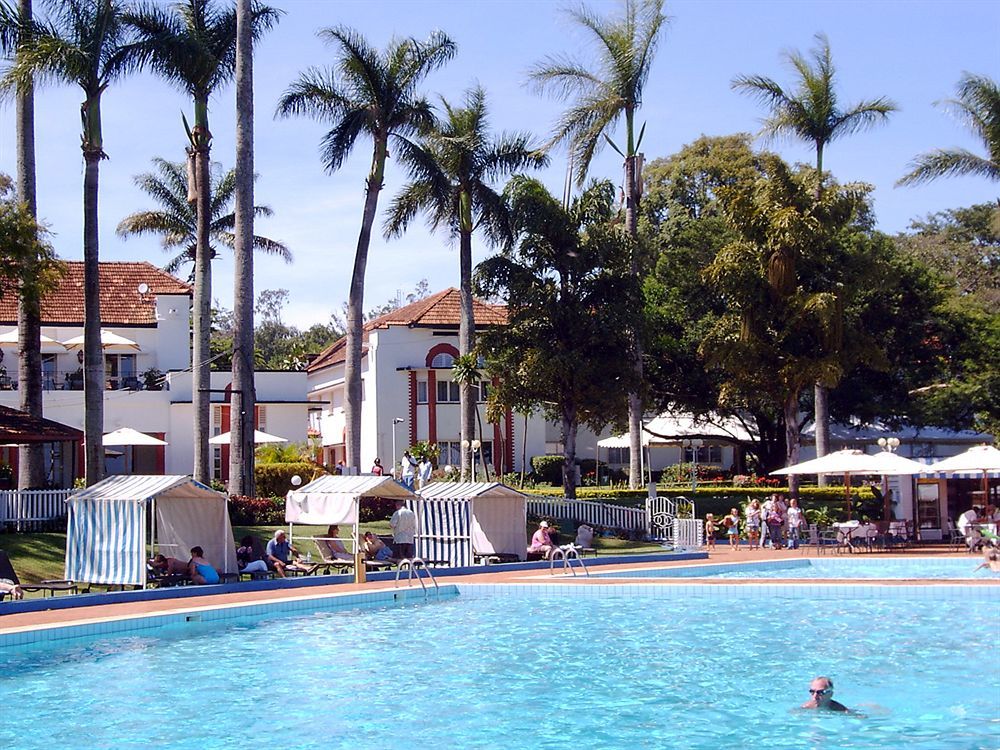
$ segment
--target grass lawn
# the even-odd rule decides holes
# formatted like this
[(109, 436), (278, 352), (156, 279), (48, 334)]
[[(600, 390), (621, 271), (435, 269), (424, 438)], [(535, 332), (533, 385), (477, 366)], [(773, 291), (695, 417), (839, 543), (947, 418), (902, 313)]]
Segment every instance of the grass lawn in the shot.
[[(23, 583), (36, 583), (42, 580), (63, 578), (64, 570), (66, 534), (61, 532), (0, 533), (0, 549), (7, 551), (16, 572)], [(643, 554), (663, 551), (659, 544), (601, 537), (593, 541), (600, 554)], [(315, 558), (316, 550), (312, 542), (294, 542), (299, 537), (323, 536), (326, 531), (326, 526), (295, 526), (293, 541), (302, 553), (312, 552)], [(233, 526), (234, 537), (237, 541), (247, 534), (255, 535), (265, 543), (272, 538), (277, 526)], [(391, 534), (388, 521), (379, 521), (361, 525), (362, 533), (370, 530), (377, 534)], [(532, 534), (536, 526), (532, 525), (527, 531), (526, 540)], [(341, 529), (342, 536), (347, 537), (351, 532), (347, 529)], [(25, 594), (30, 597), (41, 596), (39, 592)]]

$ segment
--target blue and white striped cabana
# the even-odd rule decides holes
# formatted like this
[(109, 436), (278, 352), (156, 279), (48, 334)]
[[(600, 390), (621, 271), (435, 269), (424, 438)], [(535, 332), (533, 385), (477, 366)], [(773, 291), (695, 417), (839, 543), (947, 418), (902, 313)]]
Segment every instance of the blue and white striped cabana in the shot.
[(433, 482), (421, 489), (414, 508), (418, 517), (416, 546), (418, 556), (428, 560), (447, 560), (452, 566), (459, 567), (473, 564), (475, 554), (514, 554), (523, 559), (526, 552), (526, 497), (521, 493), (500, 483), (476, 482)]
[(226, 497), (186, 476), (166, 476), (122, 475), (110, 477), (67, 498), (68, 512), (66, 563), (66, 579), (100, 584), (145, 585), (148, 543), (158, 552), (181, 559), (188, 559), (191, 546), (202, 546), (206, 559), (221, 572), (236, 572), (237, 566)]

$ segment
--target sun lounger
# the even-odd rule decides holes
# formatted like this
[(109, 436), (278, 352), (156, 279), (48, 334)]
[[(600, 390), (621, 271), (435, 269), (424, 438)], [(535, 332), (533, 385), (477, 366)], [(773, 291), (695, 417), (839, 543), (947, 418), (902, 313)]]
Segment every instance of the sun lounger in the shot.
[(56, 592), (66, 592), (74, 594), (79, 593), (79, 584), (70, 580), (45, 580), (38, 584), (32, 584), (28, 585), (21, 583), (5, 550), (0, 550), (0, 578), (10, 579), (15, 585), (19, 585), (24, 591), (29, 592), (41, 591), (45, 594), (54, 596)]

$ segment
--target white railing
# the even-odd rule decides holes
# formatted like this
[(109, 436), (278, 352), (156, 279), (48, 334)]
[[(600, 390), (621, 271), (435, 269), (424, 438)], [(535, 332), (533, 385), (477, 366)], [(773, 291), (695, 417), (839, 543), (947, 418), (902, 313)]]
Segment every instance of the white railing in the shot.
[(0, 525), (12, 524), (19, 530), (65, 518), (67, 514), (66, 501), (72, 491), (67, 489), (47, 489), (45, 490), (28, 490), (22, 491), (12, 490), (0, 491)]
[[(645, 519), (647, 531), (651, 538), (676, 547), (700, 546), (700, 542), (692, 545), (687, 522), (694, 522), (700, 526), (700, 522), (696, 521), (694, 502), (682, 496), (674, 497), (657, 497), (646, 498), (645, 509)], [(678, 525), (677, 521), (686, 522)], [(677, 535), (682, 534), (683, 538)]]
[(527, 503), (527, 512), (536, 516), (571, 521), (596, 526), (633, 531), (643, 531), (647, 530), (646, 513), (644, 509), (616, 505), (602, 502), (550, 497), (529, 497)]

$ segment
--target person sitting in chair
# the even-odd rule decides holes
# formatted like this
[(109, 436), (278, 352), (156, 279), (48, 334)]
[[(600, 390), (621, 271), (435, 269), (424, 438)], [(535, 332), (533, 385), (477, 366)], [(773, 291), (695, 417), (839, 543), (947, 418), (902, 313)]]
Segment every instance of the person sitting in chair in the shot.
[(5, 595), (9, 595), (12, 599), (17, 600), (23, 599), (24, 593), (20, 586), (13, 581), (7, 578), (0, 578), (0, 594)]
[(287, 541), (285, 531), (280, 529), (275, 531), (273, 539), (268, 542), (266, 550), (266, 560), (271, 568), (272, 566), (279, 577), (285, 577), (285, 573), (287, 568), (294, 565), (293, 559), (293, 555), (297, 556), (300, 552)]
[(200, 546), (196, 546), (191, 549), (191, 559), (189, 565), (189, 574), (193, 582), (198, 585), (215, 584), (220, 583), (220, 576), (214, 567), (207, 561), (203, 557), (204, 551)]
[(546, 560), (550, 555), (555, 548), (555, 544), (552, 539), (549, 522), (543, 520), (533, 535), (530, 544), (527, 548), (527, 553), (540, 553)]
[(177, 558), (164, 556), (163, 554), (156, 554), (149, 562), (149, 566), (159, 575), (188, 575), (189, 571), (189, 561), (184, 561)]
[(364, 546), (365, 556), (367, 560), (387, 561), (393, 558), (393, 550), (385, 544), (381, 539), (370, 531), (364, 533)]
[(327, 532), (326, 537), (318, 540), (318, 546), (323, 556), (324, 560), (337, 560), (354, 561), (354, 556), (349, 553), (343, 543), (339, 538), (339, 529), (338, 525), (329, 525)]
[(594, 529), (585, 523), (579, 526), (577, 530), (577, 535), (574, 544), (577, 547), (589, 549), (593, 547)]
[(254, 545), (254, 538), (250, 535), (245, 535), (241, 540), (236, 552), (238, 565), (238, 569), (241, 574), (246, 573), (254, 573), (258, 572), (263, 573), (268, 571), (267, 563), (261, 556)]

